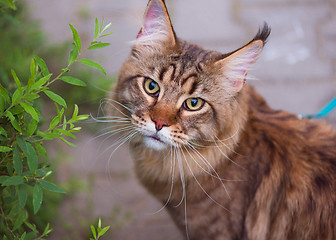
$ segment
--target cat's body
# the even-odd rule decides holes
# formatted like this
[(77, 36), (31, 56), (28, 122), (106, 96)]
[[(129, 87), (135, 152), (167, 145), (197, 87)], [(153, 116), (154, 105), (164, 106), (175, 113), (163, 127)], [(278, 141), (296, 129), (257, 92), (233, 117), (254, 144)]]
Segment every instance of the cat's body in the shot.
[[(336, 135), (330, 127), (307, 120), (300, 120), (294, 115), (281, 111), (276, 111), (269, 108), (261, 97), (251, 88), (246, 85), (244, 92), (248, 97), (245, 101), (249, 104), (248, 116), (240, 135), (235, 151), (228, 155), (230, 161), (215, 148), (208, 148), (203, 151), (218, 152), (210, 154), (221, 159), (221, 163), (214, 167), (219, 176), (228, 179), (243, 180), (236, 182), (224, 182), (230, 197), (229, 198), (220, 181), (203, 172), (196, 176), (198, 184), (193, 177), (186, 178), (188, 229), (190, 239), (253, 239), (258, 240), (281, 239), (336, 239), (336, 231)], [(162, 165), (162, 160), (171, 161), (160, 154), (146, 155), (141, 159), (141, 153), (136, 153), (136, 163), (135, 167), (138, 177), (151, 193), (165, 204), (168, 198), (171, 186), (171, 180), (161, 177), (168, 169), (164, 169), (153, 177), (153, 167), (157, 172)], [(174, 190), (167, 207), (174, 220), (182, 231), (185, 231), (185, 210), (183, 206), (175, 207), (180, 202), (183, 190), (181, 183), (177, 177), (174, 183)], [(205, 190), (213, 199), (209, 198), (204, 192)], [(221, 203), (224, 209), (216, 203)]]
[(269, 34), (269, 30), (266, 25), (250, 43), (235, 52), (224, 55), (216, 52), (204, 50), (198, 46), (176, 38), (163, 1), (159, 0), (150, 0), (146, 13), (143, 27), (139, 33), (131, 55), (121, 69), (118, 82), (112, 97), (116, 103), (114, 112), (130, 123), (132, 129), (130, 147), (134, 157), (136, 174), (144, 186), (163, 203), (179, 228), (191, 239), (252, 239), (256, 240), (277, 239), (336, 239), (336, 132), (326, 125), (306, 120), (301, 120), (289, 113), (272, 110), (255, 90), (245, 83), (246, 72), (258, 56)]

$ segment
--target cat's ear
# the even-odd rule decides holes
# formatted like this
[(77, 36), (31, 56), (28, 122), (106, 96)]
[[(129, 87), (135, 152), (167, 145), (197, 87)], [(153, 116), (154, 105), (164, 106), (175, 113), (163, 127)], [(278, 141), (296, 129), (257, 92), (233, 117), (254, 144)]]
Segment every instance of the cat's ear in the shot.
[(230, 86), (230, 92), (239, 92), (243, 86), (246, 80), (246, 76), (248, 71), (256, 61), (263, 48), (263, 42), (260, 40), (258, 40), (253, 42), (223, 59), (218, 62), (221, 66), (221, 68), (225, 77), (229, 82)]
[(263, 48), (270, 33), (270, 28), (265, 24), (263, 28), (259, 30), (255, 38), (246, 45), (218, 61), (216, 63), (220, 68), (225, 77), (226, 81), (228, 81), (229, 86), (228, 86), (230, 93), (236, 93), (240, 91), (244, 85), (246, 81), (246, 77), (247, 73), (251, 68), (258, 58)]
[(135, 46), (150, 46), (154, 47), (161, 46), (165, 46), (169, 45), (174, 46), (176, 43), (176, 38), (164, 0), (149, 0), (146, 11), (145, 11), (143, 24), (138, 34), (135, 42)]

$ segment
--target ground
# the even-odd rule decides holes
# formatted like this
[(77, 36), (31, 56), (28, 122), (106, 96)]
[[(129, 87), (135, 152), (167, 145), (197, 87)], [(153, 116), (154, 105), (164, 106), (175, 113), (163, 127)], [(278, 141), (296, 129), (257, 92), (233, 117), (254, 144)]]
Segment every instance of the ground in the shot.
[[(336, 0), (211, 0), (207, 1), (195, 0), (166, 0), (176, 32), (180, 37), (197, 43), (207, 48), (224, 52), (228, 52), (238, 48), (250, 40), (265, 21), (272, 27), (272, 34), (259, 60), (251, 74), (258, 79), (249, 83), (255, 86), (273, 108), (282, 109), (298, 114), (303, 113), (315, 113), (336, 95), (335, 87), (336, 63)], [(78, 148), (61, 147), (68, 153), (69, 161), (62, 161), (58, 177), (61, 182), (73, 177), (87, 186), (78, 190), (78, 194), (66, 197), (59, 212), (61, 219), (56, 225), (52, 239), (75, 239), (70, 237), (69, 232), (81, 229), (75, 238), (86, 239), (83, 229), (88, 229), (86, 222), (101, 216), (104, 220), (103, 224), (114, 226), (106, 239), (136, 239), (140, 240), (163, 239), (182, 239), (181, 235), (174, 226), (165, 211), (154, 213), (160, 209), (160, 204), (145, 191), (137, 181), (132, 170), (132, 163), (126, 146), (121, 147), (112, 157), (113, 148), (109, 149), (115, 139), (95, 138), (96, 134), (85, 130), (78, 138)], [(71, 39), (71, 33), (68, 27), (69, 22), (76, 27), (84, 40), (88, 41), (93, 31), (93, 19), (104, 17), (106, 22), (113, 21), (112, 29), (117, 31), (107, 39), (113, 44), (108, 48), (94, 53), (95, 57), (107, 70), (109, 75), (116, 74), (129, 52), (131, 44), (140, 28), (142, 15), (148, 0), (73, 0), (45, 1), (29, 0), (32, 18), (41, 20), (42, 28), (48, 33), (50, 42), (58, 43)], [(335, 125), (335, 113), (325, 120)], [(101, 154), (106, 149), (105, 153)]]

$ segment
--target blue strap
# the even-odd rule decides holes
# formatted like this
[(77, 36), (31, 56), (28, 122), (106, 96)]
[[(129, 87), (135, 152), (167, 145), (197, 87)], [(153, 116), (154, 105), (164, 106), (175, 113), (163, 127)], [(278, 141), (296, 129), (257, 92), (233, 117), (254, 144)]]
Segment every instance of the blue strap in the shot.
[(309, 115), (307, 114), (301, 114), (302, 118), (306, 118), (310, 119), (315, 118), (319, 118), (327, 116), (336, 106), (336, 98), (335, 98), (332, 100), (325, 106), (316, 114)]

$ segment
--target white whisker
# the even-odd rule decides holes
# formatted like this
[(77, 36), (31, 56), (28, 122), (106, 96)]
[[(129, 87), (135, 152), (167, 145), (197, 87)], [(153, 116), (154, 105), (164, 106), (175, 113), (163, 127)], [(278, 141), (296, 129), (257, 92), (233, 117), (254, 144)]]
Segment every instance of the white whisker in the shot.
[[(125, 138), (126, 140), (130, 135), (131, 134), (137, 131), (135, 130), (130, 131), (132, 132), (127, 133), (122, 136), (113, 144), (108, 147), (98, 155), (98, 159), (99, 158), (109, 150), (121, 142), (123, 142)], [(109, 136), (103, 140), (103, 142), (107, 140), (108, 138), (113, 137), (111, 136), (113, 135)], [(99, 151), (98, 149), (97, 151)]]
[(215, 141), (215, 145), (216, 145), (218, 149), (224, 157), (237, 166), (242, 169), (247, 170), (245, 168), (241, 166), (230, 158), (227, 154), (225, 154)]
[[(230, 213), (230, 211), (226, 208), (211, 197), (202, 186), (199, 182), (195, 175), (194, 174), (187, 160), (185, 155), (182, 150), (183, 156), (184, 154), (185, 161), (194, 179), (198, 185), (210, 200), (211, 200), (216, 204)], [(187, 150), (185, 146), (184, 148), (186, 150)], [(187, 152), (189, 153), (188, 150)]]
[[(221, 178), (221, 177), (214, 175), (209, 171), (208, 171), (201, 166), (198, 162), (192, 155), (186, 147), (185, 149), (189, 155), (193, 160), (199, 168), (201, 168), (204, 172), (213, 177), (219, 180), (221, 180), (229, 182), (239, 182), (242, 180), (237, 180)], [(209, 162), (207, 161), (208, 162), (203, 161), (199, 155), (195, 152), (198, 157), (200, 157), (200, 159), (203, 163), (209, 167), (213, 169)], [(195, 151), (191, 148), (192, 146), (188, 144), (187, 147), (194, 152)]]
[[(181, 200), (175, 207), (179, 207), (182, 203), (185, 198), (186, 193), (185, 184), (185, 179), (184, 175), (183, 164), (182, 162), (180, 150), (181, 150), (180, 147), (175, 147), (175, 150), (179, 151), (177, 153), (176, 151), (177, 157), (179, 168), (180, 176), (182, 187), (183, 192)], [(177, 154), (178, 153), (180, 154)]]
[(113, 102), (119, 105), (127, 110), (131, 113), (135, 112), (134, 111), (125, 105), (119, 102), (112, 99), (106, 99), (108, 98), (104, 99), (104, 102), (107, 103)]
[(124, 131), (128, 131), (129, 130), (134, 129), (134, 127), (129, 125), (130, 126), (128, 126), (105, 132), (93, 138), (92, 140), (94, 140), (103, 136), (110, 135), (102, 141), (102, 143), (116, 134), (120, 133)]
[(115, 145), (119, 144), (113, 151), (110, 155), (107, 166), (107, 169), (109, 178), (111, 178), (110, 172), (108, 171), (110, 168), (110, 163), (113, 155), (122, 145), (135, 136), (138, 132), (135, 130), (132, 131), (126, 136), (112, 145), (108, 148), (109, 150), (111, 147), (111, 146), (115, 146)]
[(151, 214), (155, 214), (161, 212), (168, 204), (171, 198), (173, 190), (174, 182), (175, 163), (175, 151), (174, 154), (174, 159), (173, 156), (173, 147), (171, 144), (170, 148), (171, 158), (171, 167), (170, 171), (171, 177), (171, 186), (169, 195), (167, 200), (163, 206), (157, 211)]
[(222, 180), (217, 172), (213, 167), (205, 158), (196, 148), (190, 145), (191, 148), (190, 149), (194, 151), (199, 158), (208, 166), (210, 166), (210, 167), (214, 173), (215, 173), (217, 177), (216, 177), (221, 183), (223, 187), (229, 198), (230, 200), (231, 198), (229, 192), (228, 192), (226, 187)]

